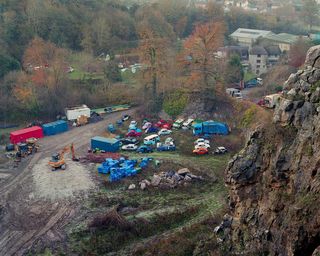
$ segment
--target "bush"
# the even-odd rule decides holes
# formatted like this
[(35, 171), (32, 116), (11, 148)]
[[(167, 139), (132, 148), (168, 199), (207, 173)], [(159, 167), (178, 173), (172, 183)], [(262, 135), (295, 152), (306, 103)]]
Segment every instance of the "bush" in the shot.
[(244, 128), (251, 126), (249, 125), (253, 122), (255, 114), (257, 109), (256, 110), (256, 106), (252, 105), (250, 108), (245, 111), (243, 118), (241, 121), (241, 126), (246, 127)]
[(188, 96), (182, 92), (180, 91), (178, 91), (171, 94), (169, 94), (165, 97), (163, 105), (163, 108), (166, 113), (173, 117), (175, 117), (182, 113), (188, 102)]

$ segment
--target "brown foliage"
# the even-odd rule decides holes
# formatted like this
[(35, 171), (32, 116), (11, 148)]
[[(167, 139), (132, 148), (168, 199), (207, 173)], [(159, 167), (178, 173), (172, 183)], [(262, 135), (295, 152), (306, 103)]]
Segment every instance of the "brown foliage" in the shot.
[[(207, 87), (209, 87), (209, 78), (213, 76), (215, 72), (215, 65), (214, 53), (223, 43), (223, 35), (225, 29), (223, 23), (219, 22), (209, 22), (209, 23), (197, 25), (194, 31), (190, 37), (185, 41), (184, 46), (185, 47), (183, 59), (183, 65), (188, 68), (190, 72), (190, 76), (189, 83)], [(190, 56), (190, 59), (186, 59), (185, 56)]]
[(105, 214), (100, 216), (95, 217), (88, 226), (90, 229), (95, 228), (101, 229), (110, 227), (114, 227), (124, 231), (125, 230), (130, 230), (132, 229), (132, 225), (123, 217), (118, 213), (116, 209), (112, 209), (112, 210)]

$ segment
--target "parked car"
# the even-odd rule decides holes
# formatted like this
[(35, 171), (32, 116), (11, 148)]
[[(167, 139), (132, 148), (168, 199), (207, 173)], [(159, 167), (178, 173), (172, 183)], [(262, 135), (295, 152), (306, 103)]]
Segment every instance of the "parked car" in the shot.
[(130, 126), (131, 125), (137, 126), (137, 121), (133, 120), (130, 122)]
[(153, 151), (153, 149), (151, 147), (144, 145), (140, 146), (136, 151), (139, 153), (152, 153)]
[(186, 120), (183, 124), (184, 127), (190, 127), (194, 121), (194, 119), (190, 118)]
[(126, 134), (126, 137), (140, 137), (142, 134), (142, 132), (134, 131), (136, 130), (132, 130)]
[(144, 138), (144, 144), (147, 145), (155, 145), (158, 141), (159, 143), (160, 139), (159, 135), (155, 134), (148, 136)]
[(133, 130), (137, 130), (137, 126), (134, 124), (130, 124), (128, 128), (128, 131)]
[(170, 130), (171, 128), (172, 130), (172, 124), (169, 122), (168, 122), (164, 124), (163, 123), (162, 128)]
[(137, 145), (131, 144), (127, 144), (129, 145), (125, 145), (121, 147), (122, 150), (127, 151), (136, 151), (138, 147)]
[(214, 154), (224, 154), (228, 152), (228, 150), (224, 147), (217, 147), (215, 151), (214, 150)]
[(166, 138), (166, 139), (164, 143), (164, 144), (169, 145), (175, 144), (174, 143), (174, 139), (170, 137)]
[(140, 141), (135, 138), (124, 138), (120, 140), (120, 143), (123, 145), (134, 144), (136, 145), (140, 143)]
[(200, 148), (193, 150), (193, 153), (199, 155), (204, 155), (209, 153), (208, 149), (204, 148)]
[(194, 143), (196, 146), (196, 144), (203, 143), (210, 144), (210, 141), (203, 138), (201, 138), (197, 139)]
[(147, 133), (145, 134), (158, 133), (159, 129), (156, 127), (153, 126), (149, 127), (148, 130), (147, 128), (145, 132)]
[(163, 125), (167, 123), (165, 120), (161, 119), (154, 125), (154, 126), (158, 128), (162, 128)]
[(161, 145), (157, 147), (157, 151), (174, 151), (176, 150), (176, 146), (174, 145), (168, 145), (162, 144), (164, 145)]
[(210, 145), (206, 143), (199, 143), (195, 145), (195, 149), (202, 148), (210, 149)]
[(171, 130), (165, 129), (161, 129), (158, 133), (159, 136), (165, 135), (169, 135), (173, 132)]
[(150, 122), (145, 122), (142, 127), (143, 130), (145, 130), (151, 127), (152, 125), (152, 123)]
[(110, 133), (114, 133), (116, 130), (115, 126), (113, 124), (109, 124), (107, 128), (107, 129)]
[(173, 123), (173, 128), (179, 129), (180, 128), (181, 128), (184, 121), (184, 119), (180, 119), (182, 118), (178, 119)]
[(123, 114), (122, 120), (123, 122), (129, 120), (131, 118), (130, 115), (126, 115), (128, 114), (124, 115)]
[(170, 129), (172, 128), (172, 124), (168, 121), (162, 119), (158, 121), (155, 125), (155, 127), (160, 128)]

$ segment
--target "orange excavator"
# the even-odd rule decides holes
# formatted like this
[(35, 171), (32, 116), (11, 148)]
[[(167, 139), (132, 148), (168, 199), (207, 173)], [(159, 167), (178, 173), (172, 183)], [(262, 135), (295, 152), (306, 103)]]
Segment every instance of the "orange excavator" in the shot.
[(61, 152), (54, 154), (48, 164), (52, 169), (52, 171), (55, 171), (59, 169), (65, 170), (66, 168), (66, 162), (64, 156), (67, 153), (71, 151), (73, 161), (79, 161), (79, 158), (76, 157), (73, 143), (71, 145), (66, 147), (61, 150)]

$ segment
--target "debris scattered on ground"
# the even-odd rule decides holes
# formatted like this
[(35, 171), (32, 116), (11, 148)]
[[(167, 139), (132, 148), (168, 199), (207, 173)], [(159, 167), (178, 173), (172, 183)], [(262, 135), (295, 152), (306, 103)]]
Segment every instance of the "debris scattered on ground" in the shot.
[(153, 186), (151, 187), (170, 188), (175, 188), (178, 186), (186, 184), (190, 182), (197, 181), (202, 181), (205, 179), (201, 176), (199, 176), (192, 174), (188, 168), (182, 168), (176, 172), (174, 171), (161, 172), (160, 174), (154, 174), (151, 180), (152, 181), (147, 180), (143, 180), (139, 183), (140, 187), (141, 190), (145, 190), (148, 187)]
[(134, 190), (136, 187), (136, 185), (134, 184), (130, 184), (132, 185), (129, 185), (128, 189), (130, 190)]
[(107, 158), (118, 159), (122, 156), (118, 153), (106, 152), (108, 153), (88, 153), (86, 157), (86, 160), (93, 163), (103, 163)]

